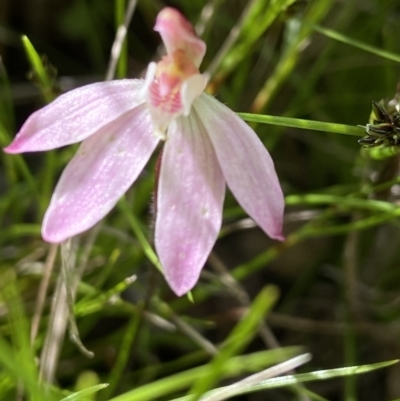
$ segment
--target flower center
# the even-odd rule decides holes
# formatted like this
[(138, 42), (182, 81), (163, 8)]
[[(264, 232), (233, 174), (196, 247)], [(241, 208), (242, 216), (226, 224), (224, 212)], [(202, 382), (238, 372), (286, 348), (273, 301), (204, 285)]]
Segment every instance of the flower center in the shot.
[(157, 134), (163, 137), (166, 129), (170, 121), (174, 118), (183, 113), (184, 109), (184, 101), (182, 98), (182, 86), (189, 78), (195, 75), (199, 75), (199, 70), (193, 62), (188, 56), (187, 52), (181, 49), (177, 49), (171, 54), (164, 56), (157, 64), (156, 71), (148, 90), (148, 101), (155, 126)]

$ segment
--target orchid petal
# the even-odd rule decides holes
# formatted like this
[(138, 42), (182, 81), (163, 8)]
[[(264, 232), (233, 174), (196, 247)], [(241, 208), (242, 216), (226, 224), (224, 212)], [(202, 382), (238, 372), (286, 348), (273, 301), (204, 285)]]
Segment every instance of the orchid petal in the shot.
[(282, 192), (272, 159), (263, 144), (253, 130), (231, 110), (209, 95), (203, 94), (193, 103), (193, 107), (198, 114), (209, 135), (228, 186), (239, 203), (256, 222), (271, 238), (283, 240), (282, 231), (282, 224), (284, 208), (284, 200)]
[(177, 50), (183, 50), (193, 61), (197, 67), (199, 67), (206, 52), (206, 45), (196, 34), (192, 26), (183, 16), (180, 12), (170, 7), (166, 7), (158, 14), (154, 30), (160, 33), (164, 44), (169, 55), (173, 54)]
[(181, 102), (183, 106), (183, 115), (187, 117), (190, 113), (192, 104), (195, 99), (203, 93), (206, 87), (208, 82), (209, 76), (205, 74), (196, 74), (189, 77), (183, 84), (181, 90)]
[(149, 89), (155, 77), (157, 69), (157, 63), (153, 62), (150, 62), (147, 68), (143, 86), (140, 93), (141, 97), (146, 98), (148, 94)]
[(82, 143), (76, 154), (64, 171), (55, 190), (49, 207), (45, 215), (42, 230), (42, 237), (49, 242), (58, 243), (84, 231), (91, 227), (104, 217), (114, 206), (118, 200), (128, 189), (136, 179), (144, 167), (157, 145), (158, 140), (152, 133), (150, 117), (145, 105), (141, 105), (125, 114), (102, 128), (96, 133)]
[(156, 226), (155, 227), (155, 245), (169, 285), (178, 296), (182, 295), (190, 290), (198, 280), (200, 273), (215, 242), (221, 226), (223, 201), (225, 192), (225, 182), (209, 138), (195, 115), (188, 117), (181, 117), (171, 123), (168, 131), (168, 135), (162, 158), (158, 189)]
[(11, 144), (4, 149), (7, 153), (16, 153), (49, 150), (84, 140), (104, 126), (138, 105), (145, 100), (138, 95), (143, 87), (143, 80), (121, 80), (91, 84), (68, 92), (60, 96), (54, 101), (31, 115), (25, 123)]

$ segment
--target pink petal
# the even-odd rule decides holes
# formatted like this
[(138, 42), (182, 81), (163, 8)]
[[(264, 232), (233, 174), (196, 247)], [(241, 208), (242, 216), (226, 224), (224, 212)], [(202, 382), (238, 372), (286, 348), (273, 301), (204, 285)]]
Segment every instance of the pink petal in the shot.
[(206, 45), (202, 40), (198, 38), (192, 26), (180, 12), (173, 8), (166, 7), (158, 14), (154, 30), (160, 33), (164, 44), (169, 55), (173, 54), (177, 50), (184, 50), (193, 61), (197, 67), (199, 67), (206, 51)]
[(231, 110), (209, 95), (203, 94), (193, 103), (193, 107), (198, 114), (211, 140), (225, 178), (230, 189), (235, 196), (239, 203), (256, 222), (271, 238), (283, 240), (282, 231), (282, 224), (284, 208), (284, 199), (278, 178), (270, 155), (254, 131)]
[(207, 134), (194, 114), (189, 117), (181, 117), (171, 123), (168, 131), (168, 135), (162, 158), (157, 204), (157, 212), (155, 232), (155, 245), (168, 282), (173, 291), (179, 296), (189, 291), (196, 283), (208, 256), (216, 240), (221, 224), (225, 184), (222, 173)]
[(144, 104), (125, 114), (101, 129), (82, 143), (76, 154), (64, 171), (58, 183), (45, 216), (42, 228), (42, 236), (47, 242), (59, 243), (90, 228), (105, 216), (138, 177), (157, 145), (158, 140), (152, 133), (152, 128), (150, 116)]
[(3, 150), (8, 153), (16, 153), (47, 150), (78, 142), (85, 139), (107, 124), (114, 120), (144, 101), (138, 94), (143, 86), (143, 80), (119, 80), (115, 81), (95, 83), (73, 90), (62, 95), (54, 101), (31, 115), (22, 127), (12, 143)]

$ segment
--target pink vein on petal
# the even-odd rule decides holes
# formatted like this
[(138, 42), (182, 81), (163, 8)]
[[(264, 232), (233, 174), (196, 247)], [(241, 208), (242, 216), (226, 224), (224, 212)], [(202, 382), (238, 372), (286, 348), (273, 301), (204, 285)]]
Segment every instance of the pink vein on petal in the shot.
[(97, 133), (85, 140), (81, 145), (76, 154), (64, 171), (58, 183), (43, 222), (42, 231), (43, 238), (49, 242), (58, 243), (88, 229), (104, 217), (114, 206), (118, 200), (134, 182), (144, 167), (157, 145), (158, 140), (152, 133), (152, 127), (149, 113), (144, 104), (123, 115), (116, 120), (100, 129)]
[(242, 207), (271, 238), (283, 240), (282, 231), (282, 224), (284, 208), (284, 199), (280, 184), (270, 155), (254, 131), (232, 111), (217, 100), (207, 94), (203, 94), (192, 104), (209, 135), (228, 186)]
[(180, 296), (189, 291), (195, 284), (218, 235), (221, 225), (223, 201), (225, 192), (225, 183), (217, 160), (214, 151), (207, 135), (194, 113), (189, 117), (181, 117), (171, 123), (168, 131), (168, 135), (162, 158), (157, 204), (157, 214), (155, 232), (155, 246), (165, 273), (166, 280), (175, 293)]
[(53, 102), (32, 114), (25, 123), (11, 144), (3, 150), (9, 153), (14, 153), (49, 150), (84, 140), (104, 126), (138, 105), (144, 101), (139, 94), (143, 86), (143, 81), (131, 79), (90, 84), (66, 93), (60, 96)]

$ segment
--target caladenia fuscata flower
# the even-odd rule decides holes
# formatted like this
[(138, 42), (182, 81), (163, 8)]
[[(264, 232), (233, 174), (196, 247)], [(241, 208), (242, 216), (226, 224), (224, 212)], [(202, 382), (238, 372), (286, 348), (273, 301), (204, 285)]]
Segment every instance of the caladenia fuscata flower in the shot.
[(91, 84), (63, 94), (50, 104), (31, 115), (13, 141), (4, 151), (11, 153), (44, 151), (83, 141), (74, 157), (66, 167), (56, 187), (43, 221), (42, 236), (48, 242), (59, 243), (90, 228), (107, 214), (138, 177), (160, 141), (164, 141), (156, 198), (155, 245), (167, 282), (177, 295), (186, 294), (195, 284), (221, 229), (223, 205), (226, 183), (242, 207), (271, 238), (282, 240), (283, 196), (271, 157), (253, 130), (226, 106), (204, 92), (208, 78), (198, 71), (207, 46), (198, 38), (189, 22), (178, 11), (167, 7), (158, 14), (155, 30), (159, 32), (166, 47), (166, 55), (158, 62), (149, 65), (145, 80), (129, 79)]

